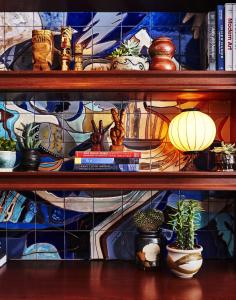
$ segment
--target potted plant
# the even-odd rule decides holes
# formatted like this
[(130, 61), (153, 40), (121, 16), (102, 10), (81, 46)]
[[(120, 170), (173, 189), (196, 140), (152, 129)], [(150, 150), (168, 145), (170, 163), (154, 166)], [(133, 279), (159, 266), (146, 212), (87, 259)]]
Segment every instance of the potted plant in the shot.
[(135, 224), (138, 229), (138, 233), (136, 236), (135, 244), (136, 260), (137, 264), (144, 269), (154, 269), (159, 266), (160, 262), (160, 246), (161, 242), (160, 233), (160, 227), (164, 221), (164, 216), (162, 211), (154, 209), (147, 209), (149, 210), (141, 211), (136, 213), (133, 218)]
[(111, 69), (122, 70), (148, 70), (149, 66), (149, 65), (146, 58), (141, 56), (139, 44), (135, 41), (131, 39), (132, 40), (128, 40), (121, 44), (119, 48), (117, 48), (111, 53), (110, 58), (112, 62), (111, 65)]
[(26, 125), (22, 124), (23, 129), (17, 129), (23, 132), (21, 136), (17, 136), (17, 138), (21, 152), (22, 155), (20, 165), (14, 170), (19, 171), (37, 171), (40, 161), (39, 152), (38, 154), (38, 149), (41, 143), (41, 141), (36, 139), (37, 134), (38, 136), (38, 131), (39, 125), (34, 123), (31, 123)]
[(196, 231), (199, 227), (200, 213), (203, 210), (199, 201), (188, 199), (184, 200), (177, 201), (177, 211), (170, 215), (170, 219), (168, 222), (176, 234), (176, 239), (175, 243), (167, 246), (168, 254), (167, 263), (173, 273), (182, 278), (192, 278), (193, 275), (197, 273), (201, 266), (203, 261), (201, 253), (203, 249), (202, 246), (196, 244), (195, 239)]
[(225, 144), (223, 140), (221, 143), (221, 146), (217, 147), (214, 147), (211, 151), (215, 153), (216, 155), (216, 163), (217, 171), (234, 171), (235, 158), (234, 155), (236, 151), (235, 144)]
[(0, 140), (0, 172), (10, 172), (12, 171), (16, 161), (16, 143), (15, 141), (11, 139), (7, 139), (3, 137), (1, 137)]

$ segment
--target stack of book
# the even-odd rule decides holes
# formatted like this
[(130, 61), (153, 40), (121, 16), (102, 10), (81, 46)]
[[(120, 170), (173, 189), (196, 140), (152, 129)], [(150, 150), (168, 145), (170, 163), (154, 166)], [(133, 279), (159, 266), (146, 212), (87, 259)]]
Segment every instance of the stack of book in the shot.
[(208, 70), (217, 70), (236, 71), (236, 3), (227, 3), (224, 5), (218, 5), (215, 11), (209, 12), (207, 16), (206, 37), (208, 66)]
[(86, 171), (95, 172), (135, 172), (139, 171), (139, 160), (141, 157), (141, 152), (136, 152), (128, 151), (130, 152), (114, 151), (109, 152), (105, 151), (90, 151), (92, 152), (84, 151), (86, 152), (79, 151), (75, 151), (74, 167), (74, 171), (88, 172)]

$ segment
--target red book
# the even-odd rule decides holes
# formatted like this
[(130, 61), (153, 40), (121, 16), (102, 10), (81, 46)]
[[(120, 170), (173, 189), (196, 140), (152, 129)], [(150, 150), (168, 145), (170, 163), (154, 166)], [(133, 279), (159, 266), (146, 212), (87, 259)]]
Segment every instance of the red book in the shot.
[(94, 157), (99, 158), (137, 158), (141, 158), (141, 152), (126, 151), (122, 152), (124, 151), (75, 151), (75, 157), (84, 158), (90, 158)]

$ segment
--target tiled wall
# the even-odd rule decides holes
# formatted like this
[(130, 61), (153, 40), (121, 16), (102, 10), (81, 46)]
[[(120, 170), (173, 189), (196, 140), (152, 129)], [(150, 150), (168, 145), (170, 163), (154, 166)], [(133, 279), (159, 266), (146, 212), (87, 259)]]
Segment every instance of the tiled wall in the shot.
[[(234, 202), (233, 195), (228, 192), (179, 191), (64, 191), (0, 192), (0, 239), (2, 247), (6, 247), (10, 259), (94, 259), (98, 258), (115, 259), (134, 259), (134, 239), (136, 231), (131, 217), (135, 211), (149, 207), (155, 207), (163, 210), (165, 215), (174, 208), (179, 198), (193, 198), (201, 201), (205, 210), (202, 214), (201, 226), (198, 236), (199, 242), (204, 246), (204, 256), (210, 258), (224, 258), (233, 256), (233, 242)], [(230, 141), (229, 131), (230, 121), (230, 102), (223, 102), (158, 101), (146, 102), (148, 110), (142, 101), (97, 101), (93, 99), (80, 99), (76, 93), (58, 94), (11, 93), (1, 95), (0, 112), (7, 114), (7, 121), (0, 123), (0, 136), (15, 138), (21, 123), (30, 123), (35, 122), (39, 124), (39, 137), (42, 141), (40, 170), (73, 170), (73, 154), (75, 150), (86, 150), (90, 148), (91, 120), (97, 122), (102, 118), (104, 126), (111, 123), (110, 109), (124, 107), (126, 111), (125, 125), (126, 131), (125, 145), (127, 149), (142, 150), (141, 170), (160, 171), (180, 170), (186, 164), (186, 159), (169, 143), (167, 132), (169, 122), (182, 108), (197, 107), (212, 116), (217, 126), (217, 140)], [(54, 30), (56, 46), (60, 45), (60, 25), (71, 25), (74, 29), (73, 40), (87, 41), (86, 64), (88, 66), (106, 56), (124, 40), (136, 36), (142, 46), (143, 55), (147, 55), (147, 48), (152, 38), (163, 35), (172, 37), (177, 49), (175, 59), (180, 68), (200, 68), (200, 39), (195, 30), (195, 40), (191, 29), (196, 27), (196, 19), (189, 20), (186, 24), (182, 23), (186, 15), (182, 13), (157, 13), (0, 13), (0, 69), (31, 69), (31, 29), (36, 28), (49, 28)], [(197, 162), (198, 168), (207, 168), (210, 156), (204, 152)], [(165, 223), (163, 231), (166, 241), (170, 241), (173, 235), (169, 228)], [(108, 133), (104, 141), (108, 150), (110, 142)]]

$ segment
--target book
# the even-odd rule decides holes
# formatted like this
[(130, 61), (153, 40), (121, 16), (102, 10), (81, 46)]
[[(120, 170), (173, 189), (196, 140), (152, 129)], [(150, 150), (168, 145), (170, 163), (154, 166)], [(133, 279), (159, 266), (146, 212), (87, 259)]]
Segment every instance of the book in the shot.
[(225, 6), (225, 70), (228, 71), (232, 71), (233, 69), (233, 4), (231, 3), (226, 3)]
[(136, 158), (141, 158), (141, 152), (123, 151), (75, 151), (75, 157), (86, 158), (94, 157), (95, 158), (101, 158), (99, 157), (106, 158), (128, 158), (133, 158), (138, 157)]
[(74, 167), (74, 171), (89, 172), (98, 172), (102, 171), (107, 172), (135, 172), (139, 171), (139, 164), (75, 164)]
[(216, 70), (216, 13), (213, 11), (212, 11), (208, 13), (208, 22), (207, 24), (208, 32), (207, 36), (208, 36), (207, 42), (208, 40), (208, 70)]
[(102, 157), (98, 158), (97, 157), (85, 158), (75, 157), (74, 162), (76, 164), (139, 164), (139, 158), (136, 157), (132, 158), (128, 158), (124, 157), (119, 158), (115, 157), (116, 158), (111, 157), (103, 158)]
[(224, 5), (218, 5), (217, 8), (217, 43), (216, 47), (217, 51), (217, 57), (216, 55), (217, 60), (216, 67), (217, 70), (225, 70), (225, 44), (224, 46), (225, 41), (225, 37), (224, 10)]
[(6, 252), (1, 249), (0, 250), (0, 267), (2, 267), (5, 263), (6, 265), (7, 260), (7, 256)]
[(233, 71), (236, 71), (236, 3), (234, 3), (233, 6)]

